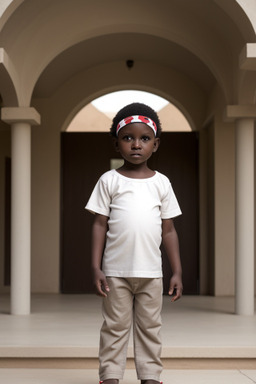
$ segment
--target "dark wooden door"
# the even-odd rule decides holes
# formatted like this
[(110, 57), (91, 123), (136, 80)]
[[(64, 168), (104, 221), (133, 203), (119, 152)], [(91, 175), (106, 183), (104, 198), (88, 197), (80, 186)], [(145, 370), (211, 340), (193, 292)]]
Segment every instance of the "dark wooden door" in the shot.
[[(101, 174), (110, 169), (110, 159), (118, 158), (119, 154), (115, 151), (108, 133), (61, 133), (61, 150), (62, 156), (61, 167), (62, 173), (61, 202), (62, 206), (61, 213), (61, 289), (62, 293), (89, 293), (94, 292), (91, 277), (90, 261), (92, 214), (88, 213), (84, 208), (94, 186)], [(183, 213), (183, 215), (174, 220), (179, 237), (183, 270), (184, 294), (197, 294), (199, 289), (199, 251), (198, 226), (198, 146), (196, 133), (162, 133), (161, 144), (158, 152), (151, 158), (150, 163), (152, 169), (156, 169), (168, 176), (171, 181)], [(163, 249), (164, 291), (167, 293), (170, 274), (170, 270), (166, 256)]]

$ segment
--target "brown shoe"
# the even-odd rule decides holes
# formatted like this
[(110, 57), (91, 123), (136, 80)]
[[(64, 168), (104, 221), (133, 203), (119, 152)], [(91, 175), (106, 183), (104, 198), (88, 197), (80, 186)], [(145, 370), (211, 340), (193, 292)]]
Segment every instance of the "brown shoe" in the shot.
[(163, 384), (163, 382), (161, 382), (154, 380), (149, 379), (147, 380), (141, 380), (141, 384)]

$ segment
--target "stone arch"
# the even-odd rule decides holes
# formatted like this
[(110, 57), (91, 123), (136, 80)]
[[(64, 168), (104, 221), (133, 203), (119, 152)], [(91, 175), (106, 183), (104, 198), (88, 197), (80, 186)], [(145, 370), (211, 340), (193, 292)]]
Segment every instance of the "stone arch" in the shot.
[[(58, 89), (51, 99), (51, 104), (56, 105), (56, 112), (54, 117), (56, 126), (63, 128), (58, 128), (64, 130), (75, 115), (82, 107), (94, 99), (104, 94), (111, 92), (128, 88), (152, 92), (167, 99), (179, 109), (187, 119), (193, 130), (199, 129), (202, 125), (204, 120), (204, 111), (206, 107), (205, 94), (195, 83), (182, 74), (153, 64), (148, 64), (147, 69), (148, 73), (143, 72), (143, 63), (138, 63), (135, 70), (132, 81), (130, 79), (123, 62), (116, 62), (98, 66), (85, 71), (81, 72), (75, 76)], [(161, 78), (152, 79), (151, 73), (161, 73)], [(111, 73), (115, 73), (115, 77), (110, 77)], [(97, 78), (97, 83), (91, 80)], [(67, 94), (72, 95), (72, 97), (66, 97)], [(166, 80), (168, 78), (168, 85)]]
[[(3, 0), (1, 5), (2, 7), (2, 9), (0, 11), (0, 31), (1, 31), (5, 24), (15, 11), (25, 0)], [(1, 12), (2, 10), (2, 14)]]
[(0, 91), (3, 104), (10, 106), (17, 106), (18, 104), (18, 99), (16, 91), (14, 84), (13, 78), (15, 78), (15, 72), (13, 68), (12, 64), (7, 54), (3, 48), (1, 48), (0, 51), (0, 77), (1, 89)]
[(255, 41), (256, 25), (256, 21), (253, 2), (249, 2), (245, 0), (238, 0), (234, 2), (230, 2), (219, 0), (214, 0), (218, 5), (234, 22), (239, 29), (241, 33), (246, 41)]
[[(22, 71), (22, 78), (18, 85), (19, 103), (27, 107), (30, 103), (32, 93), (40, 75), (56, 57), (66, 50), (88, 40), (99, 37), (133, 33), (147, 35), (149, 39), (154, 36), (162, 40), (166, 40), (181, 47), (186, 51), (192, 53), (202, 61), (207, 68), (211, 71), (226, 97), (226, 101), (230, 104), (233, 99), (233, 90), (231, 69), (233, 52), (237, 49), (236, 40), (240, 44), (245, 35), (251, 34), (251, 25), (241, 29), (239, 25), (234, 28), (233, 19), (242, 14), (245, 21), (245, 11), (236, 3), (231, 7), (224, 6), (219, 2), (208, 2), (200, 1), (195, 4), (188, 1), (185, 8), (178, 3), (172, 5), (165, 1), (157, 8), (148, 13), (148, 17), (142, 20), (138, 11), (142, 5), (134, 1), (130, 6), (131, 11), (124, 15), (121, 4), (113, 8), (108, 6), (104, 10), (108, 16), (104, 12), (97, 14), (97, 18), (92, 17), (96, 12), (96, 5), (91, 5), (89, 14), (85, 3), (79, 3), (79, 7), (75, 7), (69, 1), (63, 0), (60, 8), (57, 2), (48, 2), (46, 7), (44, 2), (35, 2), (26, 7), (26, 1), (18, 2), (19, 6), (5, 23), (2, 29), (2, 38), (8, 53), (10, 50), (14, 62)], [(226, 26), (224, 30), (213, 21), (215, 17), (221, 18), (222, 24)], [(11, 45), (11, 38), (16, 34), (17, 42)], [(26, 49), (26, 58), (20, 53)], [(15, 22), (21, 19), (22, 14), (24, 23)], [(155, 6), (148, 3), (149, 8)], [(232, 16), (232, 20), (229, 14), (230, 9)], [(69, 38), (65, 39), (68, 32)], [(52, 44), (47, 43), (51, 40)]]

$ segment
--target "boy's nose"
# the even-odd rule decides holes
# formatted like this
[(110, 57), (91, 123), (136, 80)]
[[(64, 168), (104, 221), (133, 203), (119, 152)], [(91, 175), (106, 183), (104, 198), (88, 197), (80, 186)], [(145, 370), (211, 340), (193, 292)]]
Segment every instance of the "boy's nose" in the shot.
[(133, 139), (133, 148), (140, 148), (141, 144), (139, 139), (135, 139), (134, 141)]

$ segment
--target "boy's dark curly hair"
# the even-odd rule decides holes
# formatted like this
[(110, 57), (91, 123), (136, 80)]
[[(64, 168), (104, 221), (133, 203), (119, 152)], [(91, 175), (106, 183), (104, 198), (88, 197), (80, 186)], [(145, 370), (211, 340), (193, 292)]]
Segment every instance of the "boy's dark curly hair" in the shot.
[(130, 116), (137, 115), (141, 115), (147, 117), (148, 117), (154, 121), (157, 127), (157, 130), (156, 137), (160, 137), (161, 131), (161, 124), (159, 118), (157, 114), (152, 108), (145, 104), (136, 102), (128, 105), (122, 108), (116, 115), (113, 119), (112, 125), (110, 131), (111, 135), (115, 137), (117, 137), (116, 135), (116, 131), (118, 123), (125, 118)]

